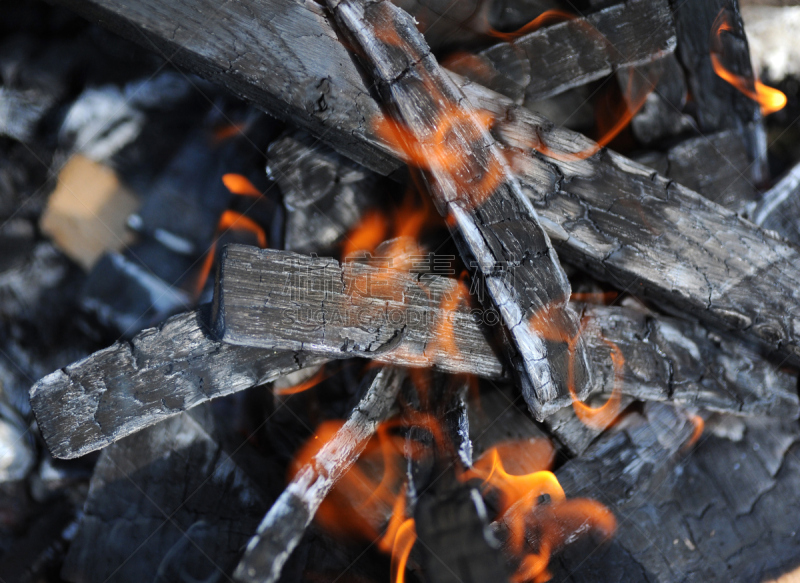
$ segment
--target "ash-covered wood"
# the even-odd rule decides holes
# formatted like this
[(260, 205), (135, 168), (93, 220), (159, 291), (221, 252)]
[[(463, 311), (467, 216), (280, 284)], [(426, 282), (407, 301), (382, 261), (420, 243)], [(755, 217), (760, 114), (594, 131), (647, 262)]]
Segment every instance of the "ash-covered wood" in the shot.
[[(768, 180), (768, 169), (766, 163), (766, 137), (758, 104), (741, 93), (715, 73), (710, 56), (712, 49), (720, 55), (722, 63), (730, 72), (747, 80), (752, 87), (755, 79), (738, 0), (710, 0), (686, 2), (679, 0), (670, 0), (673, 10), (678, 41), (676, 52), (685, 73), (687, 82), (696, 106), (694, 113), (701, 133), (709, 133), (733, 128), (743, 135), (751, 164), (742, 170), (756, 185)], [(714, 27), (720, 23), (717, 19), (722, 11), (729, 26), (727, 30), (719, 34), (719, 43), (713, 41), (716, 34)]]
[(248, 543), (244, 556), (239, 563), (234, 574), (236, 580), (248, 583), (273, 583), (279, 579), (283, 565), (297, 545), (323, 500), (337, 482), (356, 461), (380, 423), (390, 416), (398, 393), (406, 374), (400, 369), (385, 367), (377, 373), (364, 396), (340, 430), (322, 447), (309, 464), (302, 467), (263, 519), (256, 533)]
[(189, 312), (170, 319), (157, 328), (145, 330), (129, 342), (120, 342), (41, 379), (31, 388), (31, 403), (44, 439), (54, 456), (62, 458), (77, 457), (105, 446), (123, 437), (208, 400), (267, 382), (299, 369), (321, 362), (320, 358), (286, 351), (277, 352), (238, 347), (221, 343), (209, 336), (201, 312)]
[[(595, 144), (576, 133), (550, 126), (544, 118), (517, 107), (499, 95), (469, 82), (459, 82), (472, 105), (490, 110), (501, 120), (513, 119), (518, 131), (503, 131), (503, 139), (522, 151), (513, 164), (561, 257), (620, 287), (646, 295), (675, 310), (698, 318), (710, 325), (740, 332), (781, 353), (794, 363), (800, 362), (797, 333), (791, 324), (797, 311), (796, 291), (797, 251), (702, 197), (619, 155), (604, 150), (583, 161), (542, 160), (531, 153), (531, 136), (537, 137), (553, 152), (591, 151)], [(268, 6), (250, 7), (257, 18), (247, 17), (248, 3), (204, 5), (209, 1), (157, 3), (153, 0), (139, 0), (131, 5), (100, 8), (94, 0), (65, 0), (65, 4), (88, 16), (103, 15), (105, 24), (129, 32), (145, 27), (152, 41), (163, 48), (179, 41), (186, 46), (175, 58), (266, 108), (294, 120), (369, 167), (388, 173), (400, 166), (396, 158), (387, 164), (387, 147), (376, 139), (368, 122), (380, 113), (377, 103), (369, 97), (367, 86), (315, 3), (296, 4), (293, 0), (273, 0)], [(250, 50), (238, 59), (234, 40), (241, 37)], [(201, 10), (223, 17), (197, 22)], [(284, 31), (303, 30), (302, 40), (284, 35)], [(275, 15), (270, 30), (265, 29), (266, 13)], [(181, 22), (174, 41), (170, 22)], [(293, 80), (271, 88), (270, 79)], [(215, 39), (212, 45), (199, 41), (207, 36)], [(330, 122), (343, 129), (326, 131)], [(318, 66), (325, 68), (316, 75), (308, 73)], [(315, 104), (324, 96), (322, 112)], [(308, 63), (298, 62), (301, 54), (308, 57)]]
[(676, 39), (669, 3), (665, 0), (633, 0), (600, 10), (584, 18), (577, 18), (543, 28), (507, 43), (501, 43), (469, 57), (464, 56), (447, 62), (449, 68), (509, 97), (519, 103), (541, 100), (607, 76), (619, 67), (643, 64), (662, 57), (675, 49)]
[(286, 250), (304, 253), (329, 253), (358, 222), (366, 208), (370, 206), (374, 192), (378, 185), (378, 176), (359, 165), (345, 158), (306, 133), (294, 131), (286, 134), (271, 143), (267, 151), (268, 164), (267, 171), (279, 185), (286, 211), (284, 246)]
[(800, 164), (793, 168), (776, 184), (770, 190), (766, 192), (756, 206), (752, 214), (752, 221), (764, 228), (774, 231), (796, 245), (800, 245)]
[(72, 583), (100, 583), (111, 580), (128, 581), (203, 581), (228, 579), (245, 543), (268, 506), (268, 496), (255, 482), (241, 450), (234, 456), (231, 448), (224, 446), (207, 410), (191, 415), (184, 413), (116, 444), (104, 451), (94, 471), (83, 515), (63, 567), (62, 576)]
[[(505, 371), (487, 338), (489, 332), (479, 324), (482, 312), (472, 312), (468, 297), (461, 298), (457, 280), (433, 275), (421, 276), (399, 269), (376, 267), (358, 262), (346, 262), (343, 266), (333, 259), (232, 244), (223, 250), (214, 303), (215, 332), (224, 342), (238, 345), (316, 353), (332, 358), (359, 356), (405, 366), (432, 366), (447, 372), (476, 374), (483, 377), (501, 377)], [(494, 324), (500, 317), (494, 312)]]
[[(227, 342), (260, 348), (313, 353), (332, 358), (363, 356), (380, 361), (411, 366), (432, 366), (442, 371), (496, 378), (503, 374), (501, 361), (494, 354), (481, 321), (486, 322), (491, 314), (473, 309), (467, 300), (454, 302), (458, 288), (454, 280), (433, 274), (423, 276), (399, 270), (384, 269), (360, 263), (346, 263), (343, 268), (335, 260), (243, 246), (228, 246), (223, 254), (215, 304), (216, 332)], [(751, 415), (768, 415), (794, 418), (799, 414), (796, 376), (782, 371), (747, 344), (711, 331), (698, 324), (650, 314), (632, 308), (593, 306), (576, 303), (572, 306), (582, 317), (589, 361), (595, 373), (592, 394), (610, 396), (616, 381), (610, 342), (617, 347), (626, 362), (619, 383), (622, 393), (643, 400), (671, 400), (680, 404)]]
[(637, 161), (655, 170), (661, 175), (703, 195), (710, 200), (727, 208), (741, 213), (746, 209), (748, 204), (759, 199), (759, 194), (749, 174), (744, 170), (752, 163), (738, 129), (724, 131), (688, 139), (672, 147), (665, 152), (654, 152), (637, 157)]
[(506, 143), (528, 153), (533, 135), (541, 148), (562, 161), (521, 154), (515, 157), (514, 166), (544, 224), (550, 225), (551, 238), (562, 259), (619, 288), (651, 298), (672, 312), (693, 316), (710, 326), (733, 331), (757, 341), (794, 365), (800, 362), (800, 335), (792, 323), (800, 308), (796, 274), (800, 272), (800, 251), (735, 214), (677, 183), (606, 149), (589, 158), (571, 153), (592, 151), (595, 144), (576, 133), (551, 127), (540, 116), (501, 101), (491, 92), (476, 102), (508, 121), (500, 130)]

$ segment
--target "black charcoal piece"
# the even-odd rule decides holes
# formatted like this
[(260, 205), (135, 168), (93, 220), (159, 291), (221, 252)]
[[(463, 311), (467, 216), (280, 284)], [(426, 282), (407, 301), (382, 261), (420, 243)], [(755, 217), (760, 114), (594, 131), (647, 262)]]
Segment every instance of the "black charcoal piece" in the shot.
[(661, 58), (674, 51), (676, 42), (674, 25), (667, 0), (633, 0), (612, 6), (586, 16), (547, 26), (507, 43), (501, 43), (478, 53), (478, 66), (473, 56), (454, 63), (452, 69), (456, 72), (473, 76), (487, 87), (504, 94), (519, 103), (541, 100), (610, 75), (618, 68), (639, 65)]
[(145, 330), (131, 340), (115, 344), (44, 378), (31, 389), (31, 406), (36, 414), (40, 431), (54, 456), (62, 458), (77, 457), (106, 446), (121, 438), (206, 401), (274, 380), (288, 373), (319, 363), (321, 359), (287, 351), (281, 352), (243, 348), (221, 343), (208, 334), (204, 316), (198, 312), (189, 312), (169, 319), (157, 328)]
[(279, 186), (286, 211), (286, 219), (284, 248), (290, 251), (324, 253), (330, 252), (359, 221), (363, 213), (372, 203), (375, 190), (378, 186), (378, 176), (361, 166), (341, 156), (318, 140), (303, 132), (291, 132), (271, 143), (267, 152), (267, 172)]
[(61, 576), (73, 583), (100, 583), (111, 578), (128, 581), (200, 581), (229, 578), (244, 545), (268, 505), (267, 497), (231, 452), (223, 447), (207, 411), (198, 411), (197, 415), (182, 414), (117, 443), (104, 452), (95, 469), (81, 522), (65, 561)]

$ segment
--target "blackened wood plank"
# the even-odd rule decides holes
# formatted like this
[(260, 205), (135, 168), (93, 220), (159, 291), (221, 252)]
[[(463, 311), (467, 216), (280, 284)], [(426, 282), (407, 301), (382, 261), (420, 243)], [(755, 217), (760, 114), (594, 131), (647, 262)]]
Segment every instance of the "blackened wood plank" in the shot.
[(708, 0), (685, 2), (681, 0), (669, 0), (673, 8), (678, 41), (676, 53), (682, 64), (691, 93), (696, 105), (695, 115), (700, 129), (704, 134), (729, 129), (734, 129), (744, 134), (746, 145), (752, 165), (746, 168), (748, 175), (756, 185), (768, 180), (768, 169), (766, 165), (766, 134), (762, 123), (759, 105), (718, 76), (714, 71), (710, 55), (712, 50), (715, 21), (723, 10), (730, 29), (720, 35), (722, 45), (713, 47), (717, 52), (722, 48), (722, 61), (730, 71), (754, 84), (755, 77), (752, 68), (749, 49), (739, 8), (739, 0)]
[[(431, 366), (447, 372), (497, 378), (503, 375), (501, 362), (492, 350), (485, 324), (499, 321), (496, 314), (474, 308), (469, 297), (459, 298), (456, 280), (432, 274), (422, 275), (351, 262), (341, 266), (336, 260), (232, 244), (223, 251), (214, 308), (216, 333), (227, 342), (267, 349), (302, 351), (332, 358), (362, 356), (385, 362), (410, 366)], [(671, 400), (685, 405), (746, 414), (796, 417), (799, 411), (795, 376), (783, 371), (745, 343), (708, 330), (700, 324), (650, 314), (632, 308), (572, 304), (581, 317), (590, 361), (595, 374), (594, 394), (609, 396), (616, 380), (610, 342), (617, 347), (625, 360), (620, 386), (623, 393), (644, 400)]]
[(206, 401), (270, 381), (289, 373), (325, 360), (288, 351), (268, 351), (227, 345), (213, 339), (208, 333), (201, 312), (189, 312), (169, 319), (159, 327), (145, 330), (129, 342), (119, 342), (42, 379), (31, 388), (31, 403), (44, 439), (55, 457), (74, 458), (103, 447), (123, 437)]
[(577, 18), (542, 28), (512, 41), (498, 44), (478, 53), (476, 57), (461, 57), (447, 63), (452, 70), (481, 80), (484, 85), (506, 95), (519, 103), (541, 100), (607, 76), (619, 67), (639, 65), (661, 58), (675, 50), (676, 38), (672, 15), (667, 0), (633, 0), (609, 7), (583, 18)]

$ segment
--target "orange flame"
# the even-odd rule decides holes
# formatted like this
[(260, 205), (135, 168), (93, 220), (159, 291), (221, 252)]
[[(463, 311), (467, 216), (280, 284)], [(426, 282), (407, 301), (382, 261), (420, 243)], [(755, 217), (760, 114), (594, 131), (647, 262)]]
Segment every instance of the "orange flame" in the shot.
[(308, 390), (316, 386), (323, 381), (328, 378), (329, 375), (324, 366), (310, 378), (293, 386), (281, 389), (274, 392), (275, 395), (284, 396), (297, 394)]
[(705, 422), (703, 418), (698, 415), (694, 414), (690, 418), (690, 419), (694, 426), (694, 430), (691, 436), (687, 442), (683, 447), (683, 451), (686, 451), (692, 448), (697, 442), (702, 435), (705, 427)]
[(717, 75), (749, 98), (759, 103), (762, 115), (768, 115), (782, 109), (787, 103), (786, 95), (779, 90), (765, 85), (757, 79), (752, 79), (733, 73), (722, 64), (722, 32), (734, 33), (734, 28), (730, 20), (730, 15), (724, 7), (717, 16), (712, 28), (712, 47), (710, 55), (713, 68)]
[(359, 252), (367, 252), (372, 253), (378, 245), (385, 239), (388, 228), (387, 221), (381, 213), (373, 210), (366, 212), (357, 226), (352, 230), (344, 244), (343, 253), (344, 257), (352, 256)]
[[(603, 505), (592, 500), (578, 499), (567, 500), (564, 491), (554, 474), (548, 471), (553, 461), (555, 452), (549, 440), (541, 439), (530, 442), (510, 442), (494, 447), (477, 460), (473, 469), (463, 473), (466, 479), (481, 478), (485, 489), (496, 490), (500, 497), (499, 512), (509, 531), (508, 548), (519, 560), (518, 567), (511, 580), (520, 583), (531, 581), (543, 582), (551, 579), (547, 569), (552, 552), (576, 534), (590, 528), (600, 532), (607, 537), (613, 534), (616, 524), (613, 514)], [(528, 459), (526, 465), (517, 467), (514, 474), (508, 472), (503, 463), (512, 464), (520, 459)], [(533, 538), (536, 543), (536, 551), (524, 544)], [(546, 495), (549, 499), (546, 503), (539, 500)]]
[(519, 37), (533, 32), (545, 26), (577, 18), (571, 13), (555, 9), (546, 11), (522, 27), (515, 31), (511, 32), (501, 32), (494, 29), (490, 26), (488, 26), (487, 34), (493, 37), (509, 42)]
[[(457, 281), (454, 292), (450, 295), (445, 295), (440, 304), (441, 321), (435, 329), (433, 333), (433, 339), (431, 345), (445, 354), (447, 358), (457, 358), (461, 356), (461, 353), (456, 342), (456, 337), (454, 331), (454, 316), (460, 305), (467, 303), (469, 292), (465, 282), (469, 274), (464, 270)], [(435, 353), (436, 349), (431, 351)]]
[(225, 231), (232, 229), (246, 231), (252, 233), (257, 237), (258, 243), (261, 248), (267, 247), (267, 241), (266, 234), (262, 228), (251, 219), (233, 210), (226, 210), (220, 217), (211, 246), (207, 252), (200, 270), (195, 288), (195, 295), (198, 296), (202, 293), (213, 266), (219, 237)]
[(246, 177), (240, 174), (230, 173), (222, 175), (222, 182), (231, 193), (242, 196), (260, 197), (262, 194)]
[(556, 342), (566, 342), (568, 349), (568, 370), (567, 387), (572, 399), (573, 408), (578, 418), (587, 426), (596, 429), (604, 429), (610, 425), (618, 415), (621, 407), (622, 387), (624, 368), (624, 357), (616, 344), (604, 338), (602, 339), (611, 349), (611, 357), (615, 372), (614, 385), (611, 394), (606, 402), (598, 407), (592, 407), (581, 402), (575, 387), (575, 351), (582, 334), (584, 323), (572, 338), (565, 331), (553, 326), (553, 319), (549, 317), (550, 308), (546, 308), (534, 314), (530, 321), (531, 328), (547, 341)]

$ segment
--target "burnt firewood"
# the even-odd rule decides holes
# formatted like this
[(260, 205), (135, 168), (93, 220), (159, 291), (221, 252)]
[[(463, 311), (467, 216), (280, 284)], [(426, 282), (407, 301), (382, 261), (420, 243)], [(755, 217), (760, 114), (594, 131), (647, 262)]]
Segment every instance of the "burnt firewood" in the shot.
[(536, 136), (536, 148), (548, 154), (550, 159), (521, 154), (514, 158), (514, 165), (543, 223), (547, 224), (560, 257), (619, 288), (647, 296), (672, 312), (695, 317), (709, 326), (731, 330), (758, 342), (795, 365), (800, 361), (800, 339), (791, 322), (797, 310), (795, 275), (800, 258), (797, 249), (692, 191), (606, 149), (588, 158), (585, 153), (597, 150), (594, 143), (568, 130), (552, 128), (539, 116), (498, 99), (495, 93), (489, 93), (475, 102), (508, 122), (498, 129), (509, 146), (530, 152), (531, 136)]
[[(696, 106), (694, 113), (701, 133), (710, 133), (722, 130), (733, 129), (743, 135), (751, 164), (745, 173), (756, 185), (768, 180), (768, 169), (766, 165), (766, 137), (758, 104), (744, 95), (715, 73), (711, 59), (711, 51), (722, 52), (721, 59), (726, 68), (733, 74), (741, 77), (754, 87), (755, 77), (752, 68), (749, 49), (739, 8), (739, 0), (707, 0), (696, 2), (683, 2), (679, 0), (670, 0), (673, 10), (678, 41), (676, 53), (685, 72), (687, 82)], [(720, 24), (717, 19), (722, 11), (729, 26), (719, 36), (719, 43), (713, 42), (713, 38), (719, 31), (713, 29)]]
[(120, 342), (41, 379), (31, 390), (31, 405), (37, 416), (40, 431), (54, 456), (62, 458), (74, 458), (103, 447), (123, 437), (208, 400), (268, 382), (291, 372), (321, 362), (319, 358), (286, 351), (277, 352), (237, 347), (218, 342), (209, 335), (201, 312), (190, 312), (169, 319), (158, 328), (145, 330), (129, 342)]
[(268, 495), (256, 485), (250, 473), (249, 460), (241, 456), (243, 449), (233, 455), (216, 429), (208, 411), (201, 415), (184, 413), (116, 444), (104, 451), (95, 469), (81, 522), (64, 563), (62, 577), (76, 583), (99, 583), (112, 578), (131, 581), (202, 581), (229, 577), (245, 543), (268, 506)]
[(762, 199), (758, 203), (752, 213), (752, 221), (764, 228), (774, 231), (796, 245), (800, 245), (800, 164), (788, 172), (782, 179), (763, 195)]
[[(360, 356), (404, 366), (432, 366), (445, 372), (475, 374), (496, 379), (504, 374), (504, 368), (487, 338), (488, 332), (476, 320), (456, 280), (430, 274), (419, 276), (400, 269), (383, 268), (352, 261), (340, 265), (337, 260), (239, 245), (229, 245), (223, 250), (213, 306), (215, 332), (223, 342), (237, 345), (315, 353), (330, 358)], [(500, 317), (493, 312), (494, 324)]]
[[(513, 165), (562, 259), (582, 267), (619, 287), (647, 295), (678, 313), (693, 315), (710, 325), (742, 333), (798, 363), (797, 333), (793, 329), (796, 262), (800, 260), (793, 248), (694, 193), (617, 154), (602, 150), (592, 157), (596, 144), (573, 132), (552, 127), (544, 118), (517, 107), (496, 93), (462, 80), (460, 85), (474, 106), (485, 108), (501, 120), (513, 119), (518, 131), (502, 131), (504, 140), (521, 150)], [(367, 166), (388, 174), (401, 164), (375, 136), (370, 122), (381, 112), (345, 48), (339, 42), (317, 4), (277, 0), (248, 14), (249, 5), (240, 3), (220, 5), (209, 0), (163, 3), (145, 0), (123, 7), (102, 7), (94, 0), (63, 0), (65, 4), (89, 16), (102, 16), (104, 23), (138, 38), (140, 28), (157, 48), (182, 47), (174, 59), (201, 72), (264, 107), (288, 117)], [(557, 157), (544, 160), (531, 152), (531, 145)], [(248, 53), (237, 56), (236, 38), (248, 45)], [(292, 79), (290, 83), (263, 86), (265, 79)], [(229, 22), (248, 22), (247, 32), (227, 26)], [(219, 14), (221, 18), (199, 21), (200, 13)], [(302, 42), (287, 31), (303, 30)], [(183, 23), (174, 36), (170, 21)], [(200, 40), (210, 36), (216, 39), (211, 47)]]
[(607, 76), (619, 67), (643, 64), (662, 57), (675, 49), (676, 39), (669, 4), (666, 0), (634, 0), (606, 8), (583, 18), (579, 18), (546, 27), (509, 42), (496, 45), (480, 52), (475, 56), (464, 56), (448, 62), (449, 68), (509, 97), (519, 103), (527, 103), (547, 98)]
[[(567, 550), (554, 574), (557, 579), (573, 582), (598, 581), (597, 573), (638, 572), (647, 580), (663, 583), (718, 580), (722, 572), (729, 581), (772, 580), (796, 567), (798, 541), (795, 533), (800, 511), (792, 496), (800, 484), (797, 426), (773, 420), (751, 419), (746, 421), (746, 431), (734, 441), (713, 435), (703, 436), (690, 456), (678, 466), (670, 479), (651, 485), (646, 493), (615, 506), (613, 496), (607, 502), (620, 519), (614, 540), (597, 554), (579, 546)], [(604, 485), (601, 476), (587, 489), (590, 495), (603, 497)]]
[[(642, 65), (620, 68), (615, 75), (630, 110), (634, 111), (641, 106), (632, 119), (629, 127), (634, 136), (640, 144), (650, 147), (657, 147), (660, 141), (691, 133), (696, 133), (696, 123), (693, 118), (684, 112), (687, 104), (688, 90), (683, 71), (676, 55), (672, 53), (656, 61)], [(652, 85), (652, 92), (648, 94), (643, 104), (639, 101), (641, 97), (638, 93), (625, 90), (633, 84), (633, 88), (642, 83), (646, 83), (645, 89)]]
[[(151, 424), (210, 399), (274, 380), (291, 372), (333, 359), (360, 355), (390, 363), (409, 366), (437, 366), (442, 370), (495, 378), (503, 375), (503, 366), (468, 306), (459, 304), (451, 318), (455, 353), (445, 344), (431, 340), (448, 329), (435, 326), (447, 311), (427, 288), (455, 294), (456, 282), (432, 275), (421, 288), (413, 274), (394, 272), (392, 281), (413, 292), (392, 311), (385, 311), (385, 302), (359, 295), (351, 299), (328, 288), (327, 310), (338, 303), (340, 322), (328, 311), (326, 338), (322, 338), (320, 324), (325, 313), (313, 294), (325, 289), (321, 281), (309, 277), (311, 258), (285, 252), (252, 250), (249, 257), (274, 258), (277, 281), (254, 274), (265, 293), (271, 289), (272, 319), (247, 330), (249, 347), (219, 342), (207, 332), (204, 315), (196, 311), (174, 317), (156, 329), (146, 330), (129, 342), (118, 343), (42, 379), (31, 390), (31, 402), (47, 444), (56, 457), (76, 457), (102, 447)], [(795, 377), (776, 370), (754, 351), (733, 340), (726, 340), (700, 326), (655, 316), (646, 316), (627, 308), (587, 308), (587, 341), (599, 398), (612, 393), (615, 376), (606, 340), (617, 343), (627, 362), (621, 385), (623, 393), (640, 399), (675, 400), (688, 404), (744, 414), (796, 415)], [(374, 327), (344, 327), (346, 314), (374, 318)], [(380, 282), (381, 269), (361, 264), (351, 264), (354, 271)], [(319, 260), (328, 267), (331, 282), (342, 284), (342, 271), (333, 260)], [(285, 289), (287, 273), (291, 285), (303, 283), (295, 292), (310, 290), (304, 301), (292, 302), (292, 288)], [(358, 350), (353, 338), (368, 347), (385, 346), (384, 352)], [(292, 327), (276, 326), (287, 313), (296, 319)], [(248, 317), (244, 310), (229, 321)], [(254, 310), (259, 319), (265, 313)]]
[(378, 183), (378, 176), (361, 166), (345, 158), (306, 133), (297, 131), (288, 133), (271, 143), (267, 151), (267, 171), (280, 188), (286, 213), (284, 249), (304, 253), (329, 253), (358, 222), (364, 211), (372, 202), (372, 196)]
[(658, 486), (671, 469), (672, 463), (695, 435), (697, 426), (683, 409), (662, 403), (646, 403), (643, 414), (631, 413), (619, 426), (607, 433), (580, 456), (571, 460), (556, 471), (560, 483), (569, 497), (590, 497), (608, 504), (619, 505), (635, 496), (645, 496), (650, 486)]
[[(359, 356), (405, 366), (431, 366), (450, 373), (468, 373), (493, 379), (503, 375), (502, 363), (493, 352), (482, 323), (497, 322), (497, 316), (473, 308), (466, 297), (459, 301), (456, 281), (433, 274), (420, 275), (351, 262), (340, 265), (336, 260), (243, 246), (228, 246), (223, 253), (214, 308), (216, 333), (225, 342), (268, 349), (302, 351), (332, 358)], [(683, 405), (748, 414), (796, 417), (799, 411), (795, 377), (759, 356), (758, 351), (737, 340), (729, 340), (694, 323), (644, 313), (631, 308), (594, 306), (575, 303), (573, 308), (582, 316), (590, 363), (596, 374), (592, 393), (609, 396), (616, 384), (611, 344), (619, 350), (626, 363), (619, 382), (622, 393), (644, 400), (672, 400)]]
[(272, 583), (279, 578), (284, 564), (299, 542), (323, 500), (337, 482), (357, 460), (380, 423), (388, 418), (393, 411), (396, 398), (405, 377), (401, 369), (387, 367), (380, 370), (374, 378), (364, 396), (340, 430), (325, 444), (309, 463), (301, 468), (263, 519), (256, 534), (249, 541), (244, 555), (237, 567), (234, 576), (239, 581), (248, 582)]
[(727, 130), (686, 140), (670, 148), (667, 152), (651, 153), (637, 157), (637, 161), (656, 170), (659, 174), (703, 195), (710, 200), (736, 212), (743, 212), (749, 203), (758, 200), (759, 194), (752, 182), (741, 170), (751, 163), (739, 130)]

